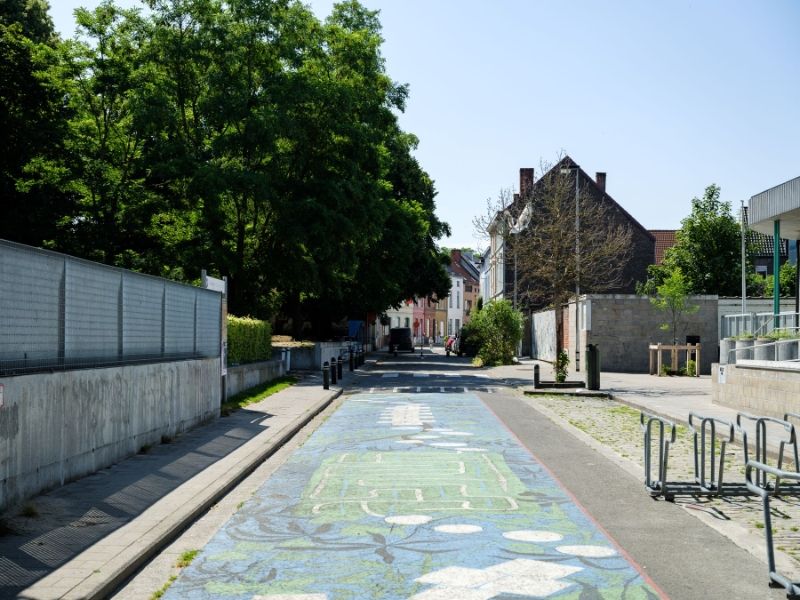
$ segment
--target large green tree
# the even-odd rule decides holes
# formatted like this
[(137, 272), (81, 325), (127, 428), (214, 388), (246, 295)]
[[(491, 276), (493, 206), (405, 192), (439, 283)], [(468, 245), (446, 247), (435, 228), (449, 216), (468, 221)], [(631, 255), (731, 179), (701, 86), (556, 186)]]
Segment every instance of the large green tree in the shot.
[(676, 235), (676, 244), (666, 252), (662, 265), (651, 266), (648, 271), (648, 280), (640, 287), (640, 291), (653, 295), (658, 287), (669, 277), (673, 270), (680, 269), (691, 294), (717, 294), (721, 296), (738, 296), (741, 289), (741, 232), (739, 224), (732, 214), (730, 203), (720, 201), (720, 188), (713, 184), (706, 188), (702, 198), (692, 198), (692, 213), (683, 219), (681, 228)]
[(193, 279), (202, 268), (229, 278), (231, 311), (265, 317), (280, 311), (292, 317), (297, 327), (311, 320), (321, 333), (332, 318), (379, 311), (412, 295), (447, 294), (448, 282), (436, 240), (450, 230), (435, 216), (435, 185), (412, 155), (418, 140), (398, 127), (397, 112), (404, 110), (408, 88), (390, 80), (380, 51), (383, 41), (378, 15), (352, 0), (337, 4), (323, 23), (305, 5), (295, 0), (147, 0), (148, 11), (123, 10), (108, 0), (94, 10), (78, 10), (79, 37), (61, 45), (56, 63), (45, 72), (60, 84), (66, 103), (64, 151), (51, 156), (41, 151), (24, 165), (29, 188), (51, 183), (72, 204), (44, 215), (54, 227), (53, 247), (93, 259), (180, 279)]
[(58, 44), (49, 15), (47, 3), (40, 0), (4, 0), (0, 5), (0, 146), (0, 200), (3, 216), (0, 220), (0, 237), (34, 245), (40, 245), (56, 236), (58, 221), (71, 213), (70, 199), (51, 178), (31, 177), (32, 161), (47, 161), (62, 154), (68, 110), (63, 101), (65, 95), (64, 80), (56, 73), (59, 62)]

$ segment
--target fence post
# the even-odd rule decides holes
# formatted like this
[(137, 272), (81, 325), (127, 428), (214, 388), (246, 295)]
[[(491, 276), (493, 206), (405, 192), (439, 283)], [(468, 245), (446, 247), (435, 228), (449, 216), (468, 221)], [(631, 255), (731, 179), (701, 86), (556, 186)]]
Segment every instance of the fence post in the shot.
[(533, 384), (534, 388), (539, 388), (540, 386), (540, 367), (537, 363), (534, 366), (533, 380)]
[(323, 389), (329, 389), (330, 384), (329, 383), (329, 362), (325, 361), (322, 369), (323, 373)]
[(337, 360), (337, 376), (339, 380), (341, 380), (343, 376), (343, 361), (341, 356), (339, 356)]
[(331, 383), (336, 384), (337, 382), (336, 357), (332, 357), (330, 364)]

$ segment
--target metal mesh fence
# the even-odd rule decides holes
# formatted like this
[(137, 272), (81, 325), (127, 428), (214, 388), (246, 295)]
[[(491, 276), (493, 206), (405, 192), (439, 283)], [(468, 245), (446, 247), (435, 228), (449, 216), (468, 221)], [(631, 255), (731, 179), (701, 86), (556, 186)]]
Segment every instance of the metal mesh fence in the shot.
[(0, 240), (0, 376), (47, 370), (97, 367), (143, 362), (215, 357), (220, 355), (220, 319), (221, 297), (219, 293)]

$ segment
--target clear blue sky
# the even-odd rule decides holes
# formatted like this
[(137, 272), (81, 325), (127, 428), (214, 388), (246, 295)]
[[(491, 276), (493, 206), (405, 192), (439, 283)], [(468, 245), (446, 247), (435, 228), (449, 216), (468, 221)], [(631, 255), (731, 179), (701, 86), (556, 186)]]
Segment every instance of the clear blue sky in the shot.
[[(738, 209), (739, 201), (800, 174), (800, 3), (793, 0), (663, 2), (576, 0), (570, 2), (515, 0), (361, 0), (366, 6), (380, 10), (385, 40), (383, 51), (391, 78), (410, 85), (411, 97), (400, 124), (421, 139), (417, 159), (436, 181), (438, 214), (452, 226), (453, 234), (443, 245), (476, 246), (471, 220), (501, 188), (518, 187), (519, 167), (538, 167), (541, 160), (553, 162), (563, 150), (588, 173), (608, 172), (607, 191), (646, 228), (677, 228), (690, 210), (690, 201), (712, 183), (722, 186), (722, 198)], [(57, 29), (68, 36), (74, 30), (73, 8), (99, 4), (97, 0), (50, 0)], [(310, 2), (320, 18), (330, 13), (331, 0)], [(140, 5), (136, 0), (119, 0), (122, 5)]]

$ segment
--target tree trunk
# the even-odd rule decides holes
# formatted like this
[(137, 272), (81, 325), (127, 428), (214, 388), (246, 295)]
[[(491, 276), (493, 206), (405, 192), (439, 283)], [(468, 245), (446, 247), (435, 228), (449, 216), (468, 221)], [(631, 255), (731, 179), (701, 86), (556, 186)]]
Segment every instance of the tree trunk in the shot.
[(562, 350), (562, 342), (564, 329), (563, 314), (563, 310), (559, 302), (557, 304), (555, 309), (556, 327), (556, 337), (555, 350), (554, 369), (557, 364), (559, 355)]

